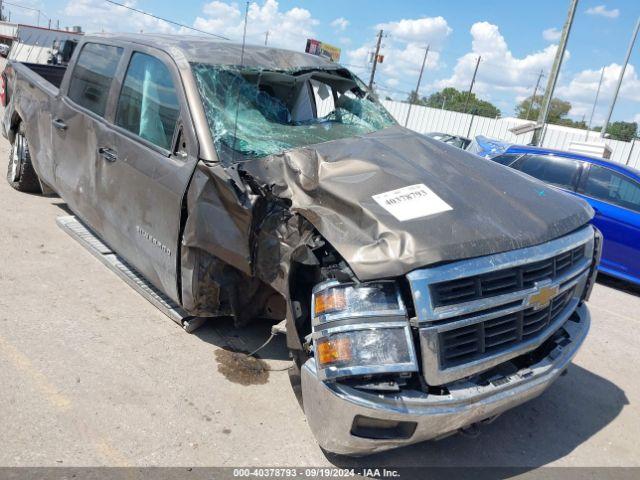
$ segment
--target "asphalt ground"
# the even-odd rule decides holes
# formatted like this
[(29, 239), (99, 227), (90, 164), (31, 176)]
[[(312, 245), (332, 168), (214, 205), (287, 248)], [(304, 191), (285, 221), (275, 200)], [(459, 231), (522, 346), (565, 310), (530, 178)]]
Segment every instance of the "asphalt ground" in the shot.
[[(340, 466), (344, 467), (407, 466), (496, 466), (523, 467), (524, 471), (544, 466), (640, 466), (640, 374), (640, 336), (639, 331), (640, 291), (620, 282), (604, 279), (596, 286), (591, 299), (592, 331), (568, 372), (540, 397), (503, 415), (473, 438), (457, 435), (359, 459), (325, 455), (314, 440), (292, 388), (286, 368), (289, 364), (284, 338), (277, 338), (260, 354), (270, 371), (237, 361), (224, 348), (253, 349), (268, 337), (270, 325), (260, 323), (237, 331), (229, 320), (213, 321), (191, 335), (184, 332), (56, 226), (55, 217), (69, 214), (62, 199), (19, 193), (0, 180), (0, 455), (0, 466)], [(2, 138), (0, 148), (3, 170), (8, 154), (9, 144)]]

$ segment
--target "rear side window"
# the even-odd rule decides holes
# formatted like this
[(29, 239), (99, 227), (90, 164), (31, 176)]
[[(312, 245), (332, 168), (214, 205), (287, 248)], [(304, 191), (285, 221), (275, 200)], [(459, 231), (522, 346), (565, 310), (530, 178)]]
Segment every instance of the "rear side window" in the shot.
[(119, 100), (116, 121), (117, 125), (152, 143), (166, 150), (170, 150), (174, 132), (179, 114), (179, 104), (176, 92), (169, 69), (157, 58), (143, 53), (135, 52), (132, 57), (125, 78)]
[(640, 185), (635, 181), (607, 168), (592, 164), (583, 188), (583, 193), (588, 196), (632, 210), (640, 213)]
[(83, 107), (100, 116), (104, 116), (111, 84), (123, 52), (123, 48), (112, 46), (87, 42), (82, 49), (71, 78), (68, 95), (71, 100)]
[(552, 185), (568, 189), (573, 190), (582, 164), (578, 161), (559, 157), (536, 155), (525, 155), (513, 164), (512, 167), (536, 178)]

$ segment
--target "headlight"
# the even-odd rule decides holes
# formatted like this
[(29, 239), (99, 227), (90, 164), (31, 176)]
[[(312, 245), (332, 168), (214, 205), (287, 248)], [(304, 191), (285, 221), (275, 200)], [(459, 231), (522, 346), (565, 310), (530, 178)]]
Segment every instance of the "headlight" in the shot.
[(317, 370), (321, 379), (334, 379), (339, 377), (388, 373), (414, 372), (418, 370), (415, 351), (405, 308), (396, 283), (389, 281), (361, 284), (341, 284), (335, 281), (329, 281), (314, 287), (312, 302), (313, 336)]
[(320, 289), (314, 289), (313, 302), (313, 318), (320, 323), (334, 320), (341, 317), (365, 316), (370, 315), (376, 316), (385, 315), (405, 315), (405, 309), (395, 283), (390, 281), (355, 285), (353, 284), (341, 284), (333, 282), (322, 284)]

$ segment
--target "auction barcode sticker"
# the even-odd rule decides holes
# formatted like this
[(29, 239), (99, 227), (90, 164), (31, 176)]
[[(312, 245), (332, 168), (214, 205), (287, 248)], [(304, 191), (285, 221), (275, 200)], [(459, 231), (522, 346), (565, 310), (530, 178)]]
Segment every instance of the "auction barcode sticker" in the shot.
[(427, 216), (451, 210), (453, 208), (443, 200), (424, 184), (417, 184), (371, 196), (376, 202), (400, 221), (405, 221)]

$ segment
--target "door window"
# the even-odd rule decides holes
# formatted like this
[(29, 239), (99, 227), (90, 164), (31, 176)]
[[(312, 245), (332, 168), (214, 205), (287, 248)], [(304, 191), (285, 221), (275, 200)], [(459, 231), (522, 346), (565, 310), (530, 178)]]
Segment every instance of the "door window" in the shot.
[(525, 155), (514, 163), (512, 167), (536, 178), (552, 185), (567, 189), (573, 190), (581, 165), (579, 161), (557, 157), (538, 155)]
[(592, 164), (589, 170), (588, 176), (584, 184), (583, 193), (588, 196), (632, 210), (640, 213), (640, 184), (633, 180), (608, 168)]
[(119, 62), (123, 52), (123, 48), (95, 43), (87, 43), (83, 47), (73, 71), (69, 88), (68, 97), (77, 104), (100, 116), (104, 116), (110, 87)]
[(150, 142), (166, 150), (170, 150), (174, 132), (179, 117), (179, 104), (176, 92), (169, 69), (157, 58), (143, 53), (135, 52), (132, 57), (128, 67), (119, 99), (116, 120), (117, 125)]

